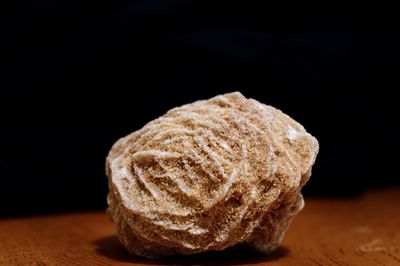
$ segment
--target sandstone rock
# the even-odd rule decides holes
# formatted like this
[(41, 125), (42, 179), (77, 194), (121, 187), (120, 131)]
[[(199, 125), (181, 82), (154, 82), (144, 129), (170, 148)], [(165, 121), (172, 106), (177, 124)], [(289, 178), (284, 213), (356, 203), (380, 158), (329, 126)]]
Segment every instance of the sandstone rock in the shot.
[(176, 254), (190, 254), (213, 250), (221, 250), (237, 244), (248, 245), (264, 253), (272, 252), (280, 243), (293, 216), (302, 209), (304, 203), (300, 190), (309, 178), (318, 150), (318, 142), (302, 126), (280, 111), (251, 99), (247, 99), (237, 92), (223, 95), (175, 108), (159, 118), (148, 123), (141, 129), (117, 141), (112, 148), (107, 158), (106, 171), (109, 178), (108, 213), (116, 226), (118, 238), (132, 254), (153, 258)]

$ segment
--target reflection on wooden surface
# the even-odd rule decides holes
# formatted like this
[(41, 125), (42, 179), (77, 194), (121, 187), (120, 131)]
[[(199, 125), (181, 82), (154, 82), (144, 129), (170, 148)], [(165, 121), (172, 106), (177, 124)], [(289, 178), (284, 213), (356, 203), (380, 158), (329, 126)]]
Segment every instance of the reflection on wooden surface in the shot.
[(233, 248), (218, 252), (216, 251), (187, 256), (177, 256), (156, 260), (148, 260), (130, 255), (118, 241), (112, 224), (102, 212), (94, 212), (54, 215), (0, 220), (0, 265), (24, 265), (28, 264), (47, 265), (308, 265), (400, 265), (400, 188), (372, 191), (356, 198), (334, 199), (307, 199), (305, 208), (294, 220), (280, 248), (273, 254), (266, 256), (261, 255), (251, 250), (240, 248)]

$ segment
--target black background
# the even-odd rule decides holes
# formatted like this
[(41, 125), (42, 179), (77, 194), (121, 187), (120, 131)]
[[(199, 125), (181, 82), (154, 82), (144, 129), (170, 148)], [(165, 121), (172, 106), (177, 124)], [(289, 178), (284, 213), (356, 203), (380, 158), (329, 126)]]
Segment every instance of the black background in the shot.
[(318, 19), (299, 12), (281, 14), (261, 5), (203, 1), (47, 1), (34, 1), (0, 8), (1, 57), (0, 190), (0, 216), (9, 216), (106, 208), (107, 180), (104, 173), (105, 157), (112, 144), (119, 138), (141, 127), (147, 122), (161, 115), (173, 107), (226, 92), (239, 90), (246, 96), (277, 107), (304, 125), (320, 141), (320, 151), (311, 180), (304, 190), (306, 195), (339, 196), (354, 196), (371, 187), (391, 186), (400, 184), (398, 172), (399, 128), (397, 91), (399, 86), (400, 35), (393, 16), (383, 14), (384, 20), (375, 13), (355, 17), (354, 13), (329, 16), (321, 13)]

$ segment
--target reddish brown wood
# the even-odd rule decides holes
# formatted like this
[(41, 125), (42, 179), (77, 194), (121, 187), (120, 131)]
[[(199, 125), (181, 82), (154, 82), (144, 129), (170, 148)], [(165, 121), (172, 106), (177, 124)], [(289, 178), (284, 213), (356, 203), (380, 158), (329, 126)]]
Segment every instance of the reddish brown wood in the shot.
[(102, 212), (79, 213), (0, 220), (0, 265), (166, 265), (217, 264), (228, 265), (400, 265), (400, 188), (375, 191), (367, 193), (360, 197), (343, 199), (306, 199), (306, 207), (294, 220), (281, 246), (274, 254), (267, 256), (261, 256), (250, 251), (242, 250), (230, 250), (183, 257), (179, 256), (161, 260), (153, 261), (130, 256), (116, 239), (113, 226)]

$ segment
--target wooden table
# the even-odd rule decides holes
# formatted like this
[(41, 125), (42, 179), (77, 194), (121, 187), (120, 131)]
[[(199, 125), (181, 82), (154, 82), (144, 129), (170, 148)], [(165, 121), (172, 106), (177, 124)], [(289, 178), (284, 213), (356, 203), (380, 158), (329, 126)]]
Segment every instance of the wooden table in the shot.
[(190, 256), (179, 256), (155, 261), (139, 258), (129, 255), (115, 237), (114, 228), (103, 212), (78, 213), (0, 220), (0, 265), (190, 265), (194, 264), (231, 265), (400, 265), (400, 188), (371, 191), (359, 197), (342, 199), (322, 199), (312, 198), (306, 199), (306, 207), (294, 220), (280, 248), (273, 255), (263, 256), (247, 250), (229, 250)]

